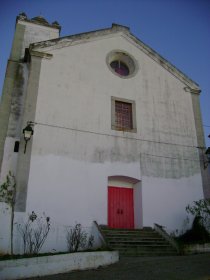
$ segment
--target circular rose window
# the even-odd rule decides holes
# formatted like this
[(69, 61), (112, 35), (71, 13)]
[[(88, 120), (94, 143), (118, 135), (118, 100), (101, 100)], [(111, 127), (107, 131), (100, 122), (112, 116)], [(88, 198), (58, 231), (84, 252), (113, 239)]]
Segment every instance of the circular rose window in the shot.
[(127, 78), (132, 76), (136, 73), (137, 69), (137, 64), (133, 58), (128, 54), (124, 52), (120, 51), (111, 51), (107, 56), (107, 64), (109, 68), (113, 73), (122, 78)]

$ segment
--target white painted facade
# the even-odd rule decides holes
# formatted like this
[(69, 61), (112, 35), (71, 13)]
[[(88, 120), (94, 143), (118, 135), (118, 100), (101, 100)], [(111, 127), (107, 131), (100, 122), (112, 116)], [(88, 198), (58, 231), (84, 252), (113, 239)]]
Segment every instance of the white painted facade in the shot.
[[(155, 223), (161, 224), (171, 230), (180, 229), (186, 216), (185, 207), (189, 204), (204, 197), (197, 136), (197, 131), (192, 102), (192, 90), (199, 91), (199, 87), (166, 61), (153, 52), (149, 54), (149, 48), (135, 38), (126, 27), (114, 26), (107, 30), (63, 38), (42, 43), (35, 44), (30, 47), (31, 59), (22, 122), (23, 129), (29, 120), (34, 122), (34, 134), (27, 146), (26, 154), (23, 153), (24, 145), (23, 137), (20, 133), (20, 147), (16, 166), (13, 170), (17, 177), (17, 191), (15, 217), (15, 222), (20, 222), (32, 211), (43, 213), (51, 217), (53, 228), (45, 250), (65, 250), (65, 227), (79, 222), (85, 227), (91, 228), (93, 221), (106, 225), (108, 221), (108, 188), (109, 184), (134, 188), (134, 223), (136, 228), (151, 226)], [(136, 132), (118, 131), (111, 128), (112, 119), (111, 108), (112, 97), (135, 101)], [(126, 78), (113, 74), (107, 64), (107, 55), (114, 51), (121, 51), (135, 59), (136, 71), (133, 76)], [(15, 232), (16, 251), (20, 250), (19, 234)]]

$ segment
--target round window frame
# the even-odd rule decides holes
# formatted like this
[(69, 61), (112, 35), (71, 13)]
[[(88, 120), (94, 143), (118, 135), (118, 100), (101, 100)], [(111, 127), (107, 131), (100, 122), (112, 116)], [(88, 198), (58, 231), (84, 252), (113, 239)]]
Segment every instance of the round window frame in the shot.
[[(137, 62), (132, 55), (131, 55), (125, 51), (121, 50), (114, 50), (110, 52), (109, 52), (106, 58), (106, 62), (109, 69), (112, 73), (119, 77), (123, 79), (127, 79), (132, 77), (135, 76), (138, 70), (138, 66)], [(128, 67), (129, 71), (129, 74), (127, 75), (121, 75), (114, 70), (111, 66), (110, 64), (114, 61), (116, 61), (117, 60), (122, 62)]]

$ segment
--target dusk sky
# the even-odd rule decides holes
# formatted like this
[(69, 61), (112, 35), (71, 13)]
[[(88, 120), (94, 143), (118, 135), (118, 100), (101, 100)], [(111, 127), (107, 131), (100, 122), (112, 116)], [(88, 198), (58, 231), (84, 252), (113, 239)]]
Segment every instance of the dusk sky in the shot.
[(189, 77), (200, 85), (202, 92), (200, 97), (204, 128), (206, 140), (206, 145), (210, 147), (210, 138), (206, 137), (210, 134), (210, 0), (75, 0), (2, 0), (0, 8), (0, 17), (1, 21), (0, 28), (0, 90), (1, 93), (3, 84), (7, 61), (9, 57), (14, 33), (16, 16), (21, 12), (25, 12), (29, 18), (41, 15), (50, 23), (56, 20), (61, 26), (61, 37), (74, 34), (81, 33), (111, 27), (112, 23), (128, 26), (133, 34), (152, 48)]

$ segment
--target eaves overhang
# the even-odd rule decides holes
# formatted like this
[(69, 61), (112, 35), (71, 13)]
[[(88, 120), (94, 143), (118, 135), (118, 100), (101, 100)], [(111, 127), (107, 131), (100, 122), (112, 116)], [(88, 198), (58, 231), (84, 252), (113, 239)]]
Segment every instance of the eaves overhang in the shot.
[(199, 85), (191, 79), (176, 67), (164, 58), (154, 50), (143, 42), (130, 32), (130, 30), (128, 27), (116, 24), (112, 24), (112, 28), (101, 29), (99, 30), (82, 33), (44, 41), (31, 44), (29, 50), (30, 52), (35, 51), (47, 52), (54, 49), (65, 47), (76, 44), (88, 42), (94, 40), (100, 39), (104, 37), (114, 36), (117, 35), (121, 36), (134, 45), (156, 62), (185, 84), (185, 90), (194, 93), (199, 94), (201, 91)]

